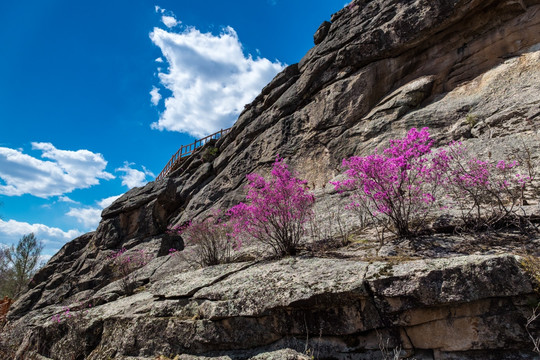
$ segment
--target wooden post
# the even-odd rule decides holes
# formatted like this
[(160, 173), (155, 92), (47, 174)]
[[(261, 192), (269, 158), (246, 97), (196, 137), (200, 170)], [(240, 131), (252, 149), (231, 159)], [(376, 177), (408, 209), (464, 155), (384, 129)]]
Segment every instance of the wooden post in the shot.
[(161, 172), (156, 178), (156, 180), (160, 180), (167, 176), (171, 170), (177, 162), (182, 160), (183, 157), (191, 156), (194, 151), (199, 147), (203, 146), (213, 139), (218, 139), (222, 137), (227, 134), (230, 130), (230, 128), (226, 129), (221, 128), (220, 131), (197, 140), (190, 144), (181, 146), (178, 151), (174, 154)]

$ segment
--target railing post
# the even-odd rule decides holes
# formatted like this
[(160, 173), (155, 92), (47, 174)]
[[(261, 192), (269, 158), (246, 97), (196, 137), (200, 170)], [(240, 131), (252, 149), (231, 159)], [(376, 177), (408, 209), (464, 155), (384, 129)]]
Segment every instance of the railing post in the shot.
[(184, 155), (189, 156), (199, 147), (203, 146), (213, 139), (218, 139), (222, 137), (227, 134), (230, 128), (226, 129), (221, 128), (218, 132), (196, 140), (192, 143), (187, 145), (182, 145), (178, 151), (174, 154), (161, 172), (156, 178), (156, 180), (160, 180), (167, 176), (170, 171), (176, 163), (182, 159)]

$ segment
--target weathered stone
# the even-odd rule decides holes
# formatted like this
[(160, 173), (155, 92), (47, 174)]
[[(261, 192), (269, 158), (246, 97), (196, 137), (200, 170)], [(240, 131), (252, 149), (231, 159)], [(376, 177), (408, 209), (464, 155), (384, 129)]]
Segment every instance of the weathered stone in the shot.
[[(267, 262), (221, 265), (199, 270), (188, 270), (183, 273), (163, 275), (150, 288), (128, 297), (110, 298), (108, 302), (90, 307), (70, 303), (69, 308), (79, 310), (82, 317), (74, 310), (71, 318), (62, 319), (66, 324), (75, 321), (78, 327), (67, 326), (68, 336), (76, 338), (100, 329), (101, 337), (87, 353), (88, 359), (104, 359), (110, 356), (147, 356), (160, 353), (203, 355), (209, 357), (226, 355), (233, 359), (244, 359), (278, 348), (317, 349), (322, 359), (338, 353), (356, 353), (362, 349), (367, 359), (376, 358), (380, 341), (376, 335), (380, 330), (392, 347), (400, 345), (407, 351), (418, 349), (438, 349), (446, 353), (476, 351), (488, 348), (506, 350), (513, 348), (517, 354), (527, 342), (523, 323), (528, 310), (519, 299), (533, 296), (530, 280), (519, 269), (518, 258), (504, 256), (476, 256), (408, 261), (396, 264), (384, 262), (367, 263), (353, 260), (309, 258), (293, 258)], [(33, 318), (23, 317), (19, 322), (30, 322), (35, 330), (30, 337), (39, 335), (40, 341), (48, 341), (46, 355), (56, 359), (66, 355), (67, 348), (58, 348), (54, 323), (49, 320), (54, 313), (63, 313), (64, 307), (52, 306), (34, 312)], [(102, 293), (111, 293), (115, 287), (110, 287)], [(497, 326), (497, 321), (504, 321), (505, 327)], [(506, 284), (518, 285), (513, 290)], [(509, 275), (507, 279), (501, 279), (503, 274)]]
[(314, 36), (314, 44), (317, 45), (321, 43), (325, 38), (329, 31), (331, 26), (331, 23), (327, 21), (324, 21), (319, 27), (315, 33)]
[(160, 298), (184, 298), (193, 296), (199, 289), (209, 286), (234, 273), (250, 265), (249, 264), (239, 264), (231, 264), (215, 267), (209, 267), (198, 270), (194, 273), (190, 272), (177, 274), (171, 277), (170, 276), (163, 280), (157, 280), (150, 290), (152, 294)]

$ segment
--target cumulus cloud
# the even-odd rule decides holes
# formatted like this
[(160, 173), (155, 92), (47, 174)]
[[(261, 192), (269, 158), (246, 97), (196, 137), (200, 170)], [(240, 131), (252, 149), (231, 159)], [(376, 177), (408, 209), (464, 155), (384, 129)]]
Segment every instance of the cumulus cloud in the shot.
[(152, 172), (148, 170), (142, 165), (142, 171), (131, 167), (133, 163), (124, 162), (124, 166), (116, 169), (115, 171), (124, 172), (124, 175), (119, 176), (122, 180), (122, 185), (124, 185), (131, 189), (131, 188), (136, 187), (141, 187), (145, 185), (148, 181), (147, 176), (154, 178), (155, 176)]
[(165, 99), (165, 109), (158, 121), (151, 124), (154, 129), (174, 131), (189, 133), (197, 138), (231, 126), (246, 104), (251, 102), (260, 92), (263, 87), (285, 66), (278, 61), (272, 62), (265, 58), (254, 58), (250, 55), (244, 55), (241, 43), (235, 30), (228, 26), (218, 35), (203, 33), (193, 27), (185, 27), (181, 32), (174, 32), (158, 28), (154, 28), (150, 35), (151, 40), (161, 51), (168, 64), (167, 72), (159, 72), (158, 76), (162, 85), (172, 92), (171, 96)]
[(46, 244), (63, 244), (77, 237), (82, 234), (79, 230), (71, 229), (73, 230), (64, 231), (58, 228), (49, 226), (42, 224), (32, 224), (25, 222), (21, 222), (14, 220), (5, 221), (0, 218), (0, 238), (7, 239), (11, 239), (13, 243), (16, 243), (22, 236), (33, 232), (39, 240)]
[(151, 101), (154, 106), (157, 106), (162, 97), (160, 93), (159, 94), (159, 90), (157, 87), (153, 86), (151, 91), (150, 92), (151, 97)]
[(156, 58), (155, 61), (159, 63), (163, 63), (163, 59), (160, 57)]
[(93, 206), (78, 208), (70, 208), (66, 215), (76, 218), (78, 222), (82, 224), (86, 229), (96, 229), (101, 219), (101, 214), (102, 210), (110, 205), (117, 199), (122, 195), (116, 195), (97, 201), (97, 206)]
[(174, 27), (180, 23), (174, 16), (163, 15), (161, 19), (164, 25), (170, 28)]
[(0, 185), (0, 194), (11, 196), (16, 196), (28, 194), (43, 198), (47, 198), (51, 196), (59, 196), (70, 192), (76, 189), (88, 188), (99, 183), (100, 179), (109, 180), (115, 177), (106, 171), (107, 162), (101, 154), (83, 150), (72, 151), (56, 149), (51, 143), (33, 142), (31, 147), (42, 152), (41, 158), (49, 160), (42, 160), (26, 154), (19, 150), (4, 147), (0, 147), (0, 178), (4, 183)]
[(101, 219), (101, 215), (102, 209), (96, 208), (89, 207), (85, 208), (72, 208), (65, 214), (68, 216), (75, 217), (79, 223), (80, 223), (86, 228), (96, 228), (99, 223)]

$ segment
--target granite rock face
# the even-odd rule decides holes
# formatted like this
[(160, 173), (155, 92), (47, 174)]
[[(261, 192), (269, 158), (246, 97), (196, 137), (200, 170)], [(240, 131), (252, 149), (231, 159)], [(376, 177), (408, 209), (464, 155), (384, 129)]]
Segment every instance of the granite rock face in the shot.
[[(66, 244), (35, 277), (29, 289), (12, 307), (0, 341), (0, 357), (20, 359), (152, 359), (159, 355), (181, 355), (180, 359), (210, 358), (235, 359), (378, 359), (395, 348), (417, 359), (534, 359), (524, 324), (531, 303), (537, 300), (530, 279), (521, 271), (515, 248), (538, 248), (538, 238), (518, 246), (478, 249), (477, 255), (467, 255), (461, 240), (431, 242), (443, 245), (422, 250), (416, 242), (413, 250), (396, 262), (363, 249), (344, 249), (324, 257), (310, 255), (273, 261), (254, 256), (230, 264), (195, 270), (180, 257), (168, 255), (169, 249), (183, 250), (183, 238), (167, 233), (167, 228), (207, 214), (212, 208), (228, 208), (244, 198), (245, 175), (251, 172), (267, 173), (277, 153), (286, 159), (288, 164), (333, 206), (332, 195), (324, 196), (323, 186), (340, 173), (341, 158), (368, 153), (390, 139), (403, 136), (410, 127), (429, 127), (438, 147), (459, 139), (476, 154), (504, 158), (528, 148), (533, 166), (538, 166), (540, 150), (540, 0), (356, 0), (321, 24), (314, 36), (315, 46), (298, 62), (281, 71), (242, 113), (228, 135), (211, 145), (220, 151), (212, 157), (205, 156), (205, 147), (198, 150), (165, 179), (129, 191), (103, 211), (99, 228)], [(132, 253), (142, 250), (153, 257), (147, 265), (129, 275), (137, 290), (131, 295), (115, 275), (110, 256), (121, 247)], [(54, 322), (51, 317), (64, 314), (67, 307), (75, 316)], [(400, 257), (398, 248), (379, 249)]]
[[(119, 297), (97, 306), (80, 308), (57, 324), (50, 318), (65, 311), (59, 304), (32, 311), (32, 317), (25, 316), (13, 324), (31, 329), (18, 349), (20, 357), (37, 352), (46, 358), (65, 359), (74, 355), (89, 359), (128, 358), (149, 359), (161, 354), (192, 354), (188, 358), (265, 359), (302, 359), (311, 354), (322, 359), (380, 359), (381, 336), (389, 348), (401, 347), (403, 355), (413, 355), (418, 359), (446, 359), (455, 357), (463, 359), (488, 359), (488, 350), (500, 358), (533, 358), (524, 325), (535, 297), (529, 277), (520, 269), (519, 259), (511, 255), (471, 255), (458, 257), (405, 261), (392, 263), (379, 261), (367, 262), (354, 259), (300, 258), (220, 265), (202, 269), (162, 274), (133, 296)], [(113, 288), (89, 298), (87, 302), (92, 303)], [(287, 349), (289, 355), (270, 355)]]

